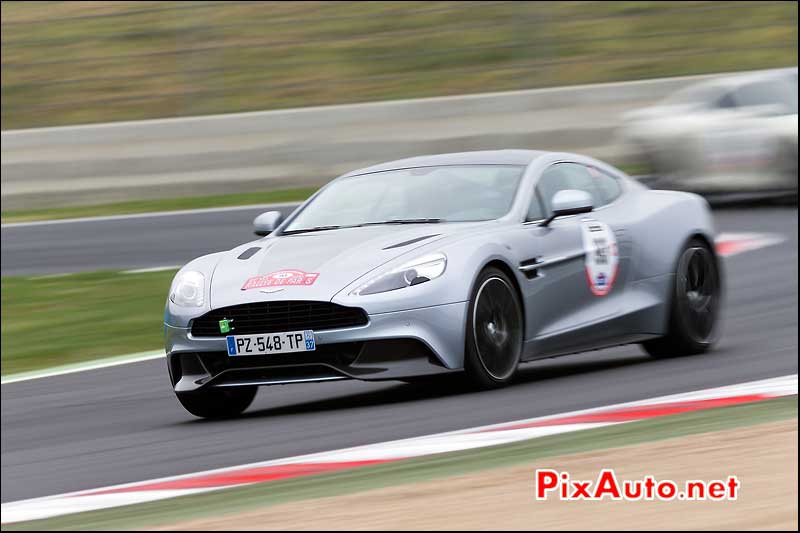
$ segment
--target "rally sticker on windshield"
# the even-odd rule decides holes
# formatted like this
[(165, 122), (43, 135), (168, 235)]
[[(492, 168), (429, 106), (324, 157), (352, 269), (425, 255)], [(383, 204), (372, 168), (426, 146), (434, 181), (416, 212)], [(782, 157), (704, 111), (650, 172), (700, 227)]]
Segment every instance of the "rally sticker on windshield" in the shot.
[(242, 287), (241, 290), (257, 289), (261, 288), (279, 286), (306, 286), (313, 285), (320, 273), (309, 273), (299, 270), (281, 270), (274, 272), (249, 278)]
[(581, 224), (583, 246), (585, 253), (585, 271), (591, 292), (596, 296), (606, 296), (611, 290), (617, 275), (619, 259), (618, 245), (613, 230), (606, 224), (595, 220), (585, 219)]

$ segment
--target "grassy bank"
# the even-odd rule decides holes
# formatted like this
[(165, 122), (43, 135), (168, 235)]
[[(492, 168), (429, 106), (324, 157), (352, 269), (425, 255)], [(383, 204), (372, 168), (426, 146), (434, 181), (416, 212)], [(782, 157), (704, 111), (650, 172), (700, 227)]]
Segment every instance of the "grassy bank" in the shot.
[(797, 64), (797, 4), (793, 2), (633, 2), (629, 1), (553, 2), (164, 2), (2, 2), (2, 128), (6, 129), (179, 116), (507, 90), (787, 66)]
[(513, 465), (530, 463), (543, 458), (630, 445), (722, 430), (797, 417), (797, 396), (663, 417), (638, 422), (535, 439), (512, 444), (437, 455), (333, 473), (260, 484), (168, 500), (4, 526), (4, 530), (95, 529), (139, 529), (210, 516), (217, 517), (288, 502), (353, 493)]
[(131, 274), (112, 272), (97, 272), (55, 276), (2, 278), (1, 304), (2, 326), (0, 356), (2, 360), (2, 375), (6, 375), (95, 359), (108, 356), (140, 352), (162, 348), (162, 320), (164, 307), (171, 280), (175, 271), (166, 271)]

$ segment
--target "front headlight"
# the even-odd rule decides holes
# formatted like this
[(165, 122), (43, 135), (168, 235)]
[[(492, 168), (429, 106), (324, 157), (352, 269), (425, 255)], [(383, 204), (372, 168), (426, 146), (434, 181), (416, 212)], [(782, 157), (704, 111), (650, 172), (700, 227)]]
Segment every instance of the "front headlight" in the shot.
[(445, 255), (441, 253), (436, 253), (417, 258), (387, 272), (373, 278), (350, 293), (352, 295), (367, 295), (391, 291), (426, 282), (442, 275), (445, 270), (447, 261)]
[(186, 307), (202, 307), (204, 304), (204, 290), (205, 282), (203, 273), (195, 271), (186, 271), (176, 276), (171, 289), (169, 298), (171, 302), (179, 306)]

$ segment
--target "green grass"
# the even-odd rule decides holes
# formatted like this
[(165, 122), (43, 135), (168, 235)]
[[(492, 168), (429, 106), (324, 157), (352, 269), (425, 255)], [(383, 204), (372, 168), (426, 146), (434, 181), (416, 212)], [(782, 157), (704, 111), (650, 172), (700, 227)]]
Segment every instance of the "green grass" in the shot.
[(797, 396), (664, 417), (603, 428), (547, 437), (506, 445), (438, 455), (345, 471), (248, 486), (155, 502), (3, 526), (3, 530), (91, 529), (98, 530), (139, 529), (210, 516), (217, 517), (286, 502), (346, 494), (518, 464), (529, 464), (544, 458), (601, 449), (633, 445), (646, 442), (722, 430), (797, 417)]
[(637, 1), (539, 2), (163, 2), (2, 2), (2, 129), (206, 114), (519, 89), (797, 65), (797, 2), (641, 2)]
[(50, 277), (6, 277), (1, 279), (0, 311), (2, 315), (2, 331), (0, 337), (0, 356), (2, 363), (2, 375), (6, 375), (95, 359), (108, 356), (155, 350), (163, 347), (163, 311), (174, 270), (133, 274), (113, 272), (93, 272)]
[(25, 222), (30, 221), (64, 219), (82, 217), (131, 214), (164, 211), (207, 208), (287, 202), (303, 201), (317, 190), (314, 188), (299, 188), (259, 192), (241, 193), (226, 195), (191, 197), (133, 201), (96, 205), (30, 210), (11, 210), (2, 212), (2, 223)]

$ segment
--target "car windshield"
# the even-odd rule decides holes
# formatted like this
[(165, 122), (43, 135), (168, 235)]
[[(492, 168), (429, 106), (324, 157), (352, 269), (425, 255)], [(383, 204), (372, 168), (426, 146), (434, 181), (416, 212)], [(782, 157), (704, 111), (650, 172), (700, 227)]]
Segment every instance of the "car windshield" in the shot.
[(314, 231), (374, 224), (387, 224), (479, 221), (496, 219), (509, 212), (525, 166), (512, 165), (466, 165), (425, 167), (379, 172), (340, 179), (330, 184), (284, 229), (284, 233)]
[(678, 91), (667, 97), (662, 101), (662, 105), (680, 105), (684, 106), (689, 105), (694, 106), (709, 105), (715, 101), (723, 92), (723, 87), (716, 83), (704, 83), (697, 85), (691, 86)]

